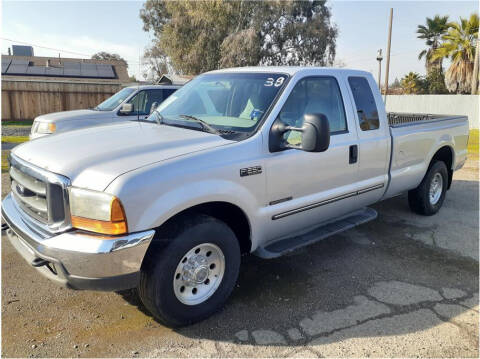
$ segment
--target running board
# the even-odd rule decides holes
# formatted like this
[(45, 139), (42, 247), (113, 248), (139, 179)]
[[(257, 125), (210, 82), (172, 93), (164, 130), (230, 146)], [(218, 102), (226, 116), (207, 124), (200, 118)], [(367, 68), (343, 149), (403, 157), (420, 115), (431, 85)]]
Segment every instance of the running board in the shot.
[(377, 213), (374, 209), (368, 208), (363, 208), (363, 209), (353, 212), (337, 220), (331, 221), (325, 224), (315, 228), (309, 232), (300, 235), (282, 239), (268, 244), (264, 247), (259, 247), (253, 254), (266, 259), (279, 257), (285, 254), (307, 245), (311, 244), (334, 235), (345, 231), (375, 219), (377, 217)]

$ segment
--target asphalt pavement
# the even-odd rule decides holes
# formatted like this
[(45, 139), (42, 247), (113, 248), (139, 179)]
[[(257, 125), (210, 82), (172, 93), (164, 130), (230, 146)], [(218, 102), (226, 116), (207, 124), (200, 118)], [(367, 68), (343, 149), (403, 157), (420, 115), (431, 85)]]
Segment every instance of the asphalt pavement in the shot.
[[(201, 323), (175, 330), (166, 328), (157, 322), (145, 311), (134, 290), (115, 293), (70, 290), (58, 287), (41, 276), (18, 255), (8, 241), (2, 237), (2, 357), (171, 357), (321, 357), (325, 356), (346, 357), (478, 357), (479, 312), (478, 308), (478, 161), (470, 161), (465, 168), (455, 174), (455, 180), (440, 213), (432, 217), (420, 217), (410, 213), (405, 196), (394, 198), (373, 206), (380, 213), (376, 220), (280, 258), (266, 261), (249, 255), (243, 258), (239, 281), (230, 299), (221, 311)], [(8, 178), (3, 174), (2, 193), (8, 190)]]

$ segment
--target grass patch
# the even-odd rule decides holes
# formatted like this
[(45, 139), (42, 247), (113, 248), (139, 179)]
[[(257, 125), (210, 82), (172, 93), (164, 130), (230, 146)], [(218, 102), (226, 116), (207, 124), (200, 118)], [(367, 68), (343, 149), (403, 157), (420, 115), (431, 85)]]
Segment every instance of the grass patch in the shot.
[(9, 153), (10, 155), (10, 150), (2, 150), (1, 153), (1, 172), (7, 172), (8, 170), (8, 160), (7, 160)]
[(29, 140), (29, 137), (27, 136), (2, 136), (2, 142), (17, 143), (21, 143), (25, 142)]
[(5, 120), (1, 122), (2, 126), (32, 126), (33, 122), (33, 120), (14, 121), (12, 120)]
[(474, 129), (470, 131), (468, 146), (468, 152), (470, 153), (474, 153), (478, 154), (479, 152), (479, 129)]

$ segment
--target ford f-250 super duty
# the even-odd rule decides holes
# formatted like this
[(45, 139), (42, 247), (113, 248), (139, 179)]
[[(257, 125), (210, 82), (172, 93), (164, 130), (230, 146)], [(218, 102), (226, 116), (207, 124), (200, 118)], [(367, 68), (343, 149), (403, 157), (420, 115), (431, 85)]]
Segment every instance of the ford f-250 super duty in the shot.
[(2, 211), (9, 240), (28, 262), (52, 280), (77, 289), (117, 290), (136, 287), (144, 304), (157, 319), (171, 326), (188, 324), (207, 317), (224, 304), (234, 287), (239, 271), (241, 254), (252, 252), (260, 257), (272, 258), (374, 219), (377, 212), (365, 206), (408, 191), (410, 209), (419, 214), (432, 215), (441, 208), (454, 171), (462, 167), (467, 157), (468, 118), (460, 116), (439, 116), (408, 114), (387, 114), (375, 81), (369, 73), (353, 70), (297, 67), (258, 67), (214, 71), (199, 76), (172, 95), (146, 120), (79, 130), (38, 139), (16, 147), (11, 155), (12, 192), (3, 200)]

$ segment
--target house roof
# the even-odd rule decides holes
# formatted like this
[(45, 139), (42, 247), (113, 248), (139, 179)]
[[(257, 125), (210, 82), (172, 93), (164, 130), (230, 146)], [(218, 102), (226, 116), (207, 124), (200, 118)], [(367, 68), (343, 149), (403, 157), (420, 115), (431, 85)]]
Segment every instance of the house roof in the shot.
[(185, 75), (167, 74), (163, 74), (157, 83), (161, 84), (182, 85), (183, 85), (192, 79), (195, 76)]
[(45, 78), (53, 78), (90, 79), (121, 81), (128, 79), (128, 75), (126, 71), (126, 64), (122, 61), (107, 61), (87, 59), (56, 58), (29, 56), (12, 56), (2, 55), (2, 76), (28, 77)]

